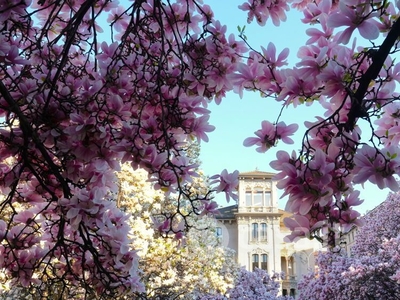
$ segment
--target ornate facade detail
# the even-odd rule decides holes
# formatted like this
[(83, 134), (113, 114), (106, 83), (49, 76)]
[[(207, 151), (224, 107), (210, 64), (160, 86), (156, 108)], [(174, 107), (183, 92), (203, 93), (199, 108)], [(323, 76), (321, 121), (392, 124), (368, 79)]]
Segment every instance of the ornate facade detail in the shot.
[(255, 182), (244, 181), (244, 185), (246, 190), (253, 190), (257, 188), (265, 189), (269, 191), (270, 189), (271, 191), (271, 182), (269, 181), (253, 181)]
[(265, 249), (259, 248), (255, 248), (257, 249), (253, 249), (251, 252), (251, 254), (268, 254)]
[(270, 207), (263, 207), (250, 206), (246, 207), (240, 207), (239, 209), (239, 213), (272, 213), (278, 210), (274, 209), (276, 208)]
[(260, 240), (254, 241), (256, 240), (251, 240), (250, 239), (249, 244), (254, 245), (264, 245), (268, 244), (268, 240), (266, 239), (264, 240)]
[(251, 223), (266, 223), (266, 218), (257, 218), (253, 219), (248, 219), (251, 220)]
[(237, 221), (238, 225), (245, 225), (249, 223), (246, 217), (239, 217), (241, 216), (237, 217)]

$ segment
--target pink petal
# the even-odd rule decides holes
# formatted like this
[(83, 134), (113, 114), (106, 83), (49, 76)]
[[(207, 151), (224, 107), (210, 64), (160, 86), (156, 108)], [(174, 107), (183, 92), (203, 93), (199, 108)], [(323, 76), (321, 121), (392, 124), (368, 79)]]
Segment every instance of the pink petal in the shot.
[(362, 23), (358, 28), (359, 31), (361, 36), (367, 39), (373, 40), (374, 39), (378, 38), (379, 34), (379, 30), (377, 26), (370, 22), (366, 21)]
[(252, 146), (258, 143), (259, 141), (260, 143), (260, 139), (258, 138), (252, 137), (248, 137), (250, 138), (246, 138), (243, 143), (243, 145), (247, 147)]
[(338, 13), (329, 17), (327, 24), (328, 27), (334, 27), (349, 26), (354, 25), (349, 18), (342, 14)]

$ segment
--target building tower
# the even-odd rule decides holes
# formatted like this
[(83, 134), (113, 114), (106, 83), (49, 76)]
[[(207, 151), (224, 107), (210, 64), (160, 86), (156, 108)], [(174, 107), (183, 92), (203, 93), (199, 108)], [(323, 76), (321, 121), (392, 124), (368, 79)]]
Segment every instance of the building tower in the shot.
[(296, 296), (297, 280), (311, 268), (314, 268), (314, 255), (320, 247), (319, 242), (305, 240), (295, 243), (284, 243), (284, 237), (290, 233), (283, 223), (283, 218), (291, 215), (287, 212), (278, 208), (278, 197), (276, 185), (277, 182), (272, 179), (275, 174), (256, 170), (239, 174), (238, 201), (235, 205), (225, 207), (220, 209), (220, 214), (217, 218), (218, 222), (217, 233), (220, 237), (223, 246), (233, 249), (236, 253), (237, 262), (251, 272), (256, 268), (265, 269), (268, 273), (277, 272), (285, 272), (285, 277), (281, 282), (282, 294)]

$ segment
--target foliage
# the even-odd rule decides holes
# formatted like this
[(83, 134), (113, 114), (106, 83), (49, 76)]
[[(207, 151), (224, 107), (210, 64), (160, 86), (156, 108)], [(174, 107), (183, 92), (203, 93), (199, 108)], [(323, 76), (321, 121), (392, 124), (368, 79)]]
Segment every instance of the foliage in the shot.
[[(239, 8), (248, 12), (249, 22), (254, 19), (263, 26), (270, 17), (275, 25), (285, 20), (289, 5), (304, 12), (302, 22), (311, 26), (306, 32), (309, 37), (305, 45), (301, 46), (297, 54), (299, 61), (293, 68), (284, 67), (289, 50), (285, 48), (278, 56), (272, 43), (258, 51), (251, 49), (247, 60), (240, 63), (240, 74), (233, 75), (235, 90), (240, 93), (245, 89), (260, 91), (266, 97), (271, 97), (282, 103), (282, 109), (275, 123), (263, 120), (261, 129), (255, 132), (256, 136), (244, 140), (244, 146), (258, 146), (257, 151), (264, 152), (281, 140), (286, 143), (294, 143), (290, 137), (298, 128), (297, 124), (286, 125), (282, 118), (284, 107), (319, 103), (325, 111), (324, 115), (305, 123), (307, 129), (304, 135), (299, 153), (279, 151), (276, 160), (269, 165), (277, 171), (278, 188), (284, 189), (284, 195), (290, 196), (285, 209), (293, 213), (293, 217), (284, 222), (293, 232), (288, 238), (292, 240), (303, 237), (316, 238), (333, 248), (341, 234), (356, 224), (360, 214), (353, 208), (361, 203), (353, 186), (369, 181), (381, 188), (387, 187), (394, 191), (399, 189), (398, 176), (400, 169), (400, 158), (398, 126), (399, 94), (395, 91), (400, 79), (399, 74), (400, 63), (395, 60), (399, 50), (398, 37), (400, 33), (399, 1), (326, 0), (308, 1), (268, 1), (250, 0)], [(358, 125), (362, 120), (368, 123), (362, 130)], [(361, 37), (352, 39), (356, 31)]]
[[(118, 199), (119, 203), (124, 210), (132, 214), (130, 221), (133, 248), (138, 249), (139, 258), (139, 266), (141, 270), (141, 280), (145, 285), (146, 292), (139, 295), (143, 299), (191, 299), (198, 293), (207, 293), (225, 292), (232, 284), (239, 267), (235, 262), (234, 253), (230, 250), (223, 248), (215, 232), (215, 219), (207, 216), (201, 217), (191, 216), (188, 211), (182, 213), (186, 218), (191, 227), (183, 239), (172, 238), (163, 236), (163, 232), (154, 228), (153, 220), (154, 216), (164, 216), (169, 212), (174, 211), (173, 199), (166, 201), (162, 192), (153, 190), (151, 183), (147, 181), (147, 173), (143, 170), (132, 171), (129, 165), (124, 164), (118, 175), (121, 187)], [(199, 193), (207, 191), (207, 181), (195, 178), (191, 188)]]
[[(153, 217), (162, 214), (164, 215), (174, 210), (174, 201), (165, 201), (163, 192), (154, 190), (152, 183), (148, 181), (148, 173), (141, 169), (134, 171), (128, 164), (124, 164), (117, 174), (119, 182), (119, 191), (116, 197), (117, 205), (130, 214), (129, 223), (131, 228), (129, 232), (131, 242), (130, 246), (138, 251), (139, 258), (140, 279), (145, 286), (145, 292), (138, 293), (137, 297), (141, 299), (191, 299), (199, 293), (209, 293), (226, 292), (227, 288), (231, 286), (239, 268), (235, 261), (234, 253), (230, 250), (221, 247), (219, 239), (215, 233), (215, 219), (211, 217), (193, 217), (186, 213), (191, 228), (182, 239), (166, 237), (154, 227)], [(21, 286), (13, 286), (11, 291), (0, 293), (4, 299), (8, 297), (22, 299), (39, 299), (36, 294), (30, 295), (29, 290)], [(46, 287), (48, 299), (59, 298), (63, 294), (59, 287), (55, 286)], [(196, 178), (192, 184), (192, 190), (207, 192), (207, 181)], [(68, 293), (64, 292), (65, 298), (83, 299), (82, 289), (71, 287)], [(6, 289), (10, 289), (10, 281), (3, 277)]]
[(365, 256), (376, 255), (379, 251), (381, 245), (391, 239), (396, 238), (400, 235), (400, 200), (399, 202), (400, 194), (398, 193), (390, 193), (384, 202), (369, 212), (362, 218), (363, 222), (363, 226), (361, 228), (361, 234), (357, 234), (355, 238), (355, 243), (351, 250), (358, 256)]
[(293, 298), (288, 296), (277, 296), (280, 287), (279, 278), (279, 274), (275, 274), (271, 277), (265, 270), (257, 269), (252, 272), (245, 269), (241, 268), (236, 280), (235, 286), (227, 291), (226, 295), (203, 295), (199, 298), (202, 300), (214, 300), (237, 299), (267, 300), (293, 300)]
[[(119, 171), (121, 163), (129, 162), (134, 169), (141, 167), (147, 171), (156, 188), (175, 195), (179, 204), (180, 198), (196, 203), (196, 214), (207, 214), (208, 210), (215, 209), (210, 192), (201, 197), (187, 189), (196, 167), (186, 156), (184, 147), (189, 140), (208, 140), (207, 133), (215, 128), (208, 124), (209, 112), (206, 107), (211, 99), (220, 100), (230, 86), (221, 70), (234, 71), (239, 45), (234, 39), (227, 40), (219, 23), (213, 20), (209, 7), (192, 1), (161, 2), (157, 1), (135, 1), (120, 7), (117, 2), (84, 0), (79, 1), (17, 0), (0, 3), (0, 116), (2, 120), (0, 131), (0, 190), (6, 197), (0, 204), (1, 215), (7, 214), (7, 218), (0, 220), (0, 267), (7, 277), (40, 296), (47, 297), (49, 292), (46, 287), (59, 286), (65, 298), (74, 290), (81, 290), (89, 296), (114, 299), (125, 294), (144, 292), (144, 285), (140, 281), (137, 252), (130, 247), (128, 216), (120, 211), (112, 200), (118, 191), (115, 171)], [(237, 181), (237, 173), (230, 174), (226, 171), (214, 177), (212, 189), (233, 196)], [(182, 229), (173, 229), (181, 212), (177, 209), (164, 224), (164, 232), (182, 233)], [(98, 24), (105, 21), (111, 31), (109, 37)]]
[[(255, 18), (262, 26), (270, 18), (275, 26), (285, 20), (289, 5), (304, 12), (302, 22), (314, 26), (305, 32), (311, 37), (298, 51), (299, 62), (292, 68), (285, 67), (289, 50), (285, 49), (277, 55), (275, 46), (271, 43), (257, 51), (251, 48), (240, 27), (241, 41), (226, 35), (226, 27), (214, 19), (211, 7), (198, 0), (142, 0), (127, 2), (123, 6), (109, 0), (12, 0), (0, 2), (0, 153), (0, 191), (5, 197), (0, 206), (0, 243), (0, 267), (8, 278), (43, 297), (47, 295), (46, 286), (59, 286), (65, 296), (77, 287), (85, 293), (106, 299), (145, 291), (138, 272), (139, 259), (135, 250), (130, 247), (128, 216), (120, 211), (113, 200), (118, 192), (115, 173), (123, 163), (146, 170), (155, 187), (176, 199), (157, 225), (164, 234), (181, 238), (187, 227), (188, 211), (193, 215), (206, 215), (216, 209), (211, 191), (222, 192), (235, 199), (238, 173), (225, 170), (210, 178), (210, 191), (200, 194), (191, 189), (192, 178), (196, 176), (196, 163), (187, 157), (185, 146), (191, 140), (208, 141), (207, 133), (215, 128), (209, 124), (208, 102), (219, 103), (228, 91), (254, 90), (283, 104), (275, 123), (264, 121), (254, 137), (245, 140), (245, 146), (256, 145), (261, 153), (281, 140), (289, 145), (298, 126), (281, 121), (284, 107), (318, 102), (327, 112), (308, 123), (299, 154), (280, 152), (271, 166), (279, 172), (276, 178), (289, 197), (287, 208), (294, 216), (285, 223), (294, 231), (289, 238), (315, 237), (334, 248), (339, 231), (345, 231), (358, 221), (359, 213), (353, 208), (360, 203), (354, 185), (369, 181), (383, 188), (400, 189), (396, 178), (400, 167), (398, 118), (399, 96), (395, 91), (399, 79), (399, 64), (395, 59), (400, 31), (399, 8), (392, 1), (330, 0), (249, 0), (239, 7), (248, 13), (249, 22)], [(367, 41), (365, 47), (347, 46), (356, 30)], [(358, 126), (361, 119), (370, 125), (363, 134)], [(99, 23), (108, 25), (105, 32)]]
[(400, 194), (389, 194), (388, 199), (362, 219), (366, 222), (357, 234), (355, 243), (351, 250), (353, 255), (349, 257), (340, 253), (328, 252), (320, 253), (317, 260), (318, 270), (304, 277), (299, 285), (300, 299), (333, 299), (337, 300), (346, 299), (378, 299), (382, 300), (399, 299), (400, 287), (400, 230), (399, 226), (400, 210), (399, 200)]

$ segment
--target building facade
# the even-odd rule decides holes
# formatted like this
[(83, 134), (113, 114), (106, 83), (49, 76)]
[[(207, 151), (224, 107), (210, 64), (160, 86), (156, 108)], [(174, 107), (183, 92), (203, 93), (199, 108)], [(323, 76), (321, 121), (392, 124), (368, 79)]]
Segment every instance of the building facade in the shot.
[(237, 262), (248, 270), (252, 271), (256, 268), (265, 269), (268, 273), (277, 272), (284, 272), (285, 276), (281, 283), (281, 291), (283, 295), (297, 296), (297, 283), (301, 276), (314, 268), (316, 255), (322, 246), (316, 241), (302, 239), (295, 243), (286, 243), (283, 238), (291, 232), (283, 224), (283, 218), (290, 216), (290, 214), (278, 208), (278, 198), (276, 186), (276, 182), (272, 180), (274, 173), (256, 171), (240, 173), (239, 178), (238, 194), (239, 198), (237, 204), (220, 209), (220, 214), (217, 218), (218, 222), (217, 233), (220, 237), (223, 246), (233, 249), (236, 253)]

